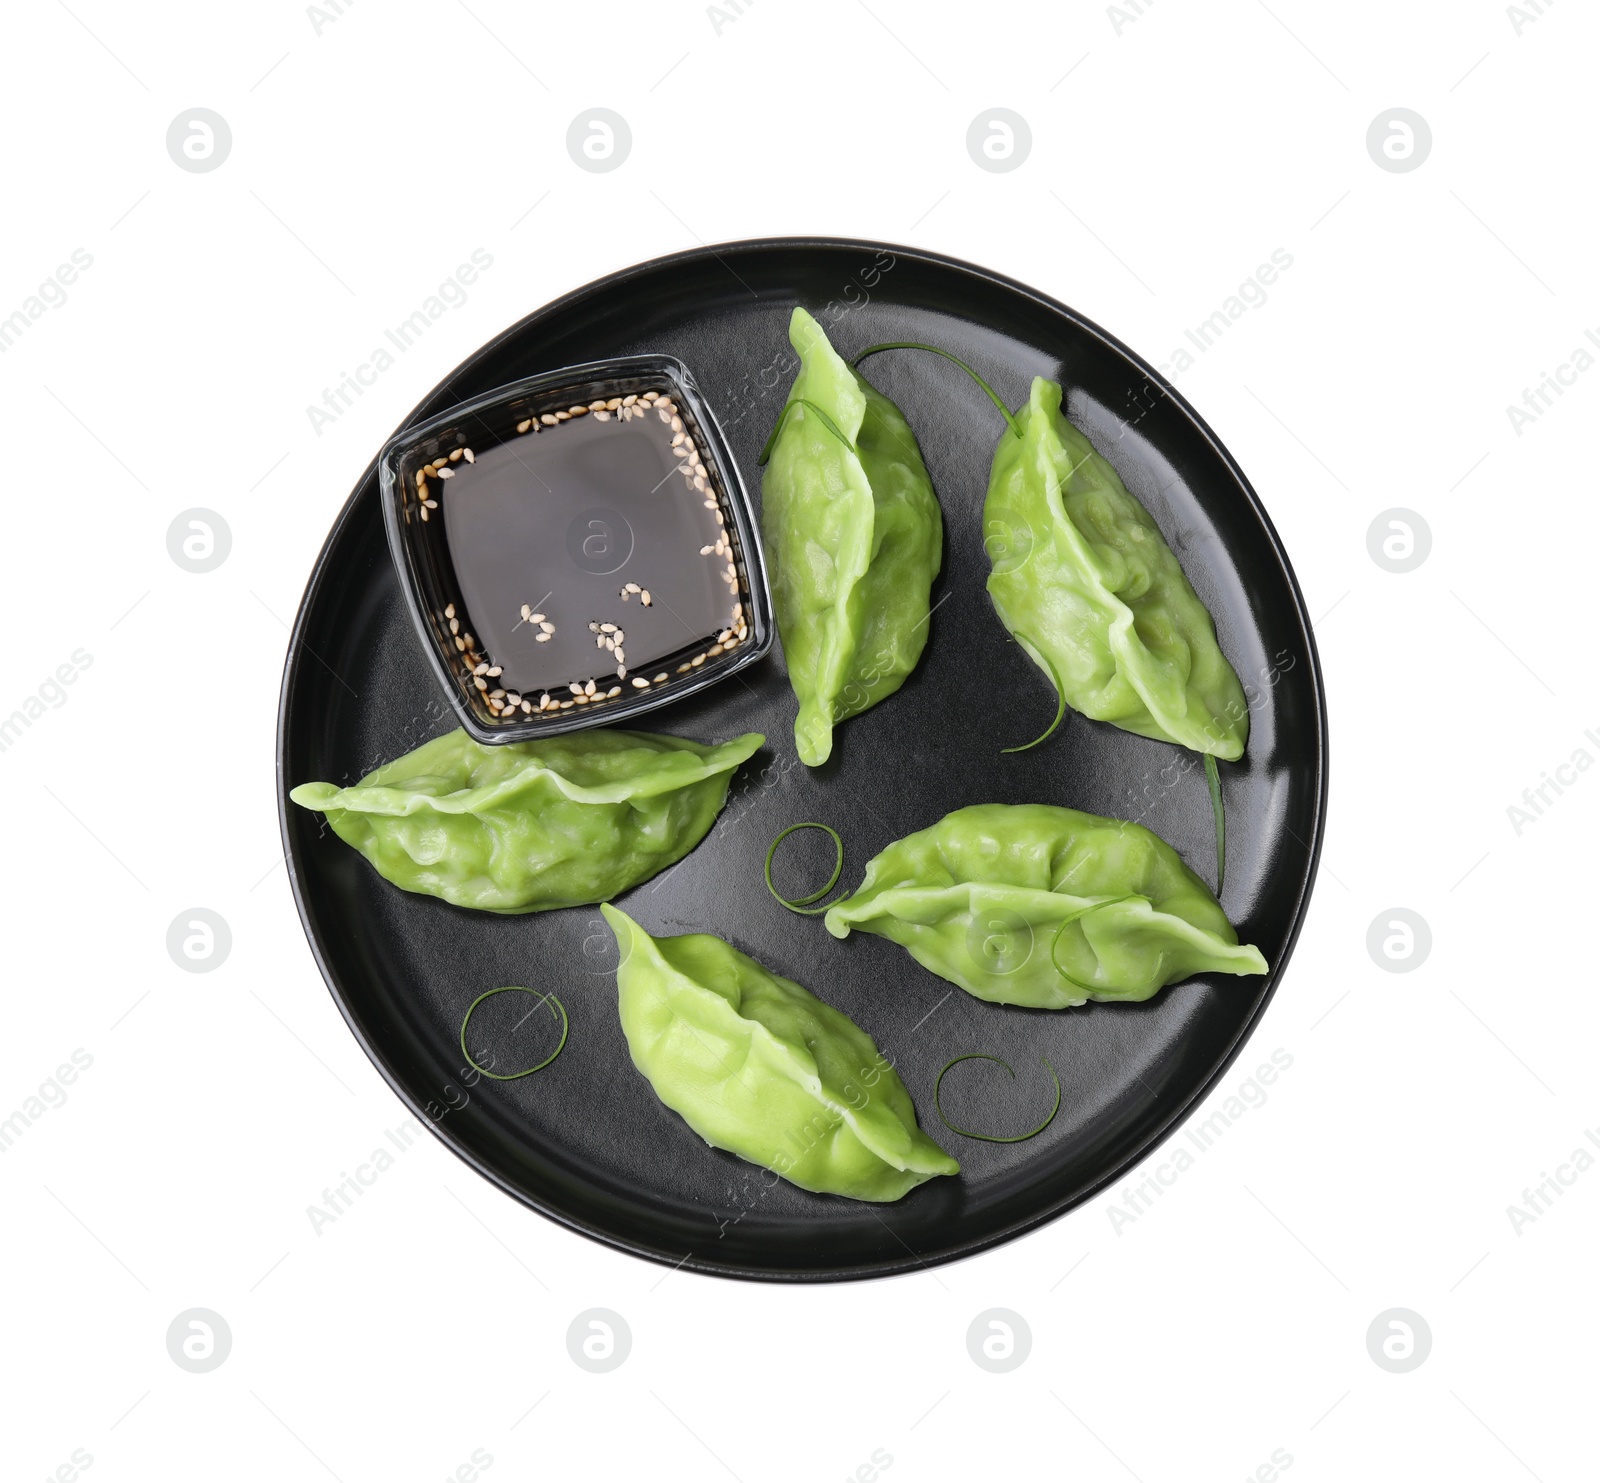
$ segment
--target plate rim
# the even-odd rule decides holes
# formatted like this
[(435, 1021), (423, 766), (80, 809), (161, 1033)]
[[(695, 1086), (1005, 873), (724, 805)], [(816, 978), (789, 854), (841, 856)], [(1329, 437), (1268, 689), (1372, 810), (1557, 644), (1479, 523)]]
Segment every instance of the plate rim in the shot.
[[(1062, 302), (1002, 273), (942, 253), (870, 239), (805, 235), (747, 238), (702, 245), (630, 264), (576, 287), (539, 306), (483, 343), (433, 386), (385, 439), (361, 473), (328, 531), (301, 594), (284, 661), (276, 722), (274, 770), (284, 862), (301, 927), (323, 982), (357, 1044), (409, 1112), (464, 1164), (517, 1202), (563, 1228), (617, 1251), (673, 1269), (738, 1280), (785, 1284), (861, 1281), (911, 1275), (981, 1254), (1034, 1231), (1089, 1203), (1140, 1165), (1171, 1137), (1226, 1076), (1277, 994), (1303, 930), (1320, 865), (1328, 814), (1329, 732), (1325, 685), (1312, 623), (1298, 579), (1272, 518), (1240, 465), (1206, 421), (1170, 381), (1122, 341)], [(1048, 314), (1062, 317), (1127, 360), (1170, 399), (1229, 472), (1263, 530), (1291, 598), (1310, 663), (1309, 681), (1316, 705), (1314, 827), (1282, 954), (1253, 1013), (1242, 1023), (1205, 1078), (1193, 1086), (1165, 1119), (1151, 1127), (1136, 1146), (1098, 1179), (992, 1231), (931, 1252), (842, 1267), (754, 1267), (699, 1259), (692, 1253), (676, 1261), (666, 1252), (584, 1222), (518, 1188), (447, 1133), (403, 1084), (356, 1019), (333, 972), (310, 911), (291, 832), (286, 761), (290, 710), (306, 651), (304, 629), (330, 572), (330, 556), (355, 518), (368, 483), (376, 478), (384, 449), (404, 431), (444, 410), (437, 399), (451, 395), (453, 383), (528, 329), (577, 303), (676, 264), (704, 261), (772, 251), (883, 252), (973, 277), (1037, 303)]]

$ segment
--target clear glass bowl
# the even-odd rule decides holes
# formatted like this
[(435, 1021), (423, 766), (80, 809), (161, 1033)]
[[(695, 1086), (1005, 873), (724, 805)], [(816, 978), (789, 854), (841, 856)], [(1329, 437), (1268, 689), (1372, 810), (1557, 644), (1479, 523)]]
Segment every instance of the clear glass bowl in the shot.
[(759, 540), (744, 486), (714, 417), (682, 361), (649, 354), (564, 368), (499, 388), (396, 435), (380, 455), (380, 488), (388, 539), (415, 628), (463, 727), (483, 744), (507, 742), (627, 721), (712, 685), (761, 658), (772, 646), (774, 631)]

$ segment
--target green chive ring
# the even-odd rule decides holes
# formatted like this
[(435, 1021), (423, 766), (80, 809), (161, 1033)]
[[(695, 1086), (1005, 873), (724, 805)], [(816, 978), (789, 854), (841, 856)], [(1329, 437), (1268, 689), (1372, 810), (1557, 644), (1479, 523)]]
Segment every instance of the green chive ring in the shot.
[(969, 365), (954, 355), (938, 347), (920, 342), (886, 342), (870, 346), (858, 353), (851, 362), (852, 368), (857, 367), (865, 358), (883, 351), (902, 349), (912, 349), (926, 351), (940, 356), (956, 364), (982, 389), (1005, 419), (1013, 434), (1020, 440), (1025, 436), (1022, 427), (1005, 403), (981, 376)]
[(1049, 1114), (1042, 1123), (1029, 1132), (1012, 1136), (989, 1135), (960, 1127), (950, 1122), (943, 1111), (940, 1099), (940, 1091), (943, 1079), (954, 1066), (968, 1060), (981, 1059), (1000, 1064), (1015, 1079), (1014, 1073), (1008, 1063), (997, 1056), (981, 1053), (967, 1053), (948, 1062), (939, 1073), (935, 1085), (935, 1105), (941, 1119), (950, 1130), (962, 1136), (995, 1143), (1017, 1143), (1028, 1140), (1042, 1133), (1054, 1120), (1061, 1104), (1062, 1092), (1059, 1078), (1049, 1060), (1041, 1058), (1042, 1062), (1050, 1072), (1056, 1088), (1055, 1102)]
[[(1058, 704), (1054, 718), (1047, 729), (1033, 741), (1018, 746), (1001, 749), (1003, 755), (1023, 752), (1036, 747), (1051, 737), (1059, 727), (1065, 715), (1066, 705), (1064, 691), (1054, 667), (1042, 652), (1035, 649), (1057, 690)], [(1017, 637), (1021, 640), (1024, 636), (1018, 633)]]
[[(555, 1060), (566, 1044), (570, 1026), (566, 1010), (554, 993), (533, 990), (520, 986), (505, 986), (488, 990), (478, 996), (469, 1006), (461, 1026), (460, 1041), (462, 1052), (469, 1066), (478, 1073), (492, 1079), (507, 1081), (519, 1079), (539, 1071)], [(525, 1070), (509, 1074), (495, 1073), (479, 1065), (468, 1052), (466, 1039), (468, 1023), (477, 1007), (492, 996), (508, 992), (518, 992), (530, 994), (552, 1005), (552, 1017), (556, 1019), (558, 1010), (561, 1027), (561, 1038), (557, 1046), (546, 1059)]]
[(785, 406), (757, 460), (758, 466), (766, 466), (776, 442), (790, 415), (796, 407), (804, 407), (816, 415), (828, 431), (852, 453), (856, 451), (853, 443), (846, 437), (833, 419), (825, 410), (815, 403), (803, 398), (793, 398)]
[(1060, 976), (1068, 983), (1088, 994), (1090, 989), (1076, 980), (1061, 966), (1057, 955), (1059, 943), (1067, 928), (1089, 913), (1104, 907), (1122, 904), (1128, 901), (1142, 900), (1149, 904), (1148, 898), (1135, 893), (1119, 898), (1109, 898), (1091, 903), (1072, 913), (1062, 920), (1051, 942), (1050, 956), (1052, 965)]
[(1225, 812), (1218, 764), (1214, 755), (1206, 753), (1204, 757), (1205, 768), (1214, 819), (1217, 857), (1217, 895), (1222, 892), (1225, 869)]
[[(817, 822), (801, 822), (789, 826), (774, 839), (767, 852), (764, 869), (766, 885), (775, 900), (790, 911), (803, 915), (816, 915), (828, 910), (829, 906), (809, 906), (832, 891), (842, 872), (844, 849), (841, 837), (831, 826)], [(807, 895), (790, 900), (783, 897), (775, 887), (772, 877), (772, 864), (776, 850), (783, 840), (795, 832), (804, 829), (818, 829), (829, 835), (835, 844), (836, 862), (831, 876), (823, 887)]]

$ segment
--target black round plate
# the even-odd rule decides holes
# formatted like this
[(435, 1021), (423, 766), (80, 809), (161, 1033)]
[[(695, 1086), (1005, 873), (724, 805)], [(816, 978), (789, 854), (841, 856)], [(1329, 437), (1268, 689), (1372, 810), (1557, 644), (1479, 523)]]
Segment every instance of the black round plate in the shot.
[[(822, 819), (844, 835), (848, 888), (883, 846), (969, 803), (1044, 801), (1147, 822), (1210, 882), (1216, 857), (1205, 777), (1184, 752), (1073, 715), (1034, 751), (1001, 755), (1048, 725), (1056, 696), (991, 610), (980, 512), (1001, 418), (957, 368), (934, 356), (892, 351), (864, 363), (864, 374), (902, 407), (919, 439), (945, 512), (945, 555), (924, 659), (899, 693), (840, 728), (830, 764), (810, 772), (794, 758), (792, 696), (778, 651), (735, 679), (651, 716), (652, 728), (708, 741), (759, 729), (768, 745), (740, 772), (718, 826), (686, 861), (619, 902), (652, 933), (713, 932), (855, 1018), (899, 1068), (925, 1128), (964, 1166), (888, 1207), (805, 1193), (699, 1140), (634, 1070), (617, 1016), (612, 937), (595, 908), (501, 918), (399, 891), (285, 794), (304, 780), (350, 781), (453, 725), (411, 629), (384, 539), (375, 471), (370, 466), (339, 517), (307, 586), (287, 660), (279, 723), (279, 797), (293, 889), (313, 951), (348, 1024), (389, 1083), (445, 1143), (482, 1174), (547, 1217), (633, 1254), (714, 1274), (777, 1280), (837, 1280), (913, 1270), (988, 1248), (1058, 1216), (1109, 1184), (1168, 1135), (1235, 1057), (1285, 969), (1315, 877), (1326, 798), (1326, 713), (1311, 629), (1293, 573), (1267, 516), (1238, 467), (1189, 405), (1142, 360), (1075, 312), (996, 274), (924, 252), (853, 241), (782, 239), (698, 249), (616, 273), (537, 311), (470, 357), (417, 408), (410, 421), (534, 372), (619, 355), (666, 351), (691, 366), (753, 490), (760, 485), (755, 460), (793, 378), (786, 322), (797, 303), (816, 313), (843, 354), (883, 340), (926, 340), (967, 359), (1015, 407), (1037, 373), (1063, 382), (1070, 412), (1162, 526), (1255, 704), (1246, 759), (1223, 767), (1228, 811), (1227, 914), (1273, 965), (1269, 978), (1195, 978), (1142, 1003), (1048, 1012), (986, 1005), (924, 970), (896, 945), (861, 933), (842, 943), (770, 898), (761, 875), (767, 844), (790, 822)], [(466, 1007), (483, 989), (510, 984), (555, 989), (572, 1017), (567, 1049), (538, 1075), (504, 1083), (466, 1076), (457, 1036)], [(1002, 1134), (1033, 1128), (1051, 1104), (1048, 1058), (1064, 1086), (1059, 1114), (1044, 1134), (1016, 1145), (980, 1142), (950, 1133), (933, 1108), (934, 1077), (952, 1057), (976, 1050), (1006, 1058), (1017, 1079), (984, 1061), (964, 1063), (944, 1089), (952, 1121)], [(804, 891), (803, 869), (832, 848), (815, 830), (786, 841), (779, 883)]]

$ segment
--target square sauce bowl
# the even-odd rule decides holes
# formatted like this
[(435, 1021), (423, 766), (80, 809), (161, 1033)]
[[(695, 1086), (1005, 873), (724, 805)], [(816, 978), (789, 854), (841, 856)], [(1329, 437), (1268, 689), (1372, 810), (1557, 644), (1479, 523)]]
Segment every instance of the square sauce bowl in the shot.
[(389, 544), (416, 630), (463, 727), (480, 743), (495, 744), (622, 722), (701, 690), (755, 662), (771, 648), (774, 632), (759, 541), (744, 487), (716, 422), (681, 360), (649, 354), (570, 367), (512, 383), (399, 433), (384, 449), (380, 462), (381, 501)]

